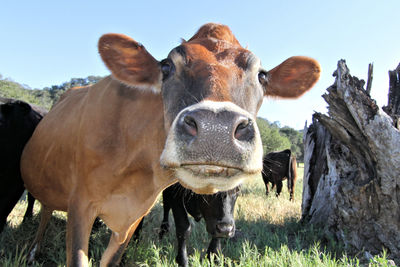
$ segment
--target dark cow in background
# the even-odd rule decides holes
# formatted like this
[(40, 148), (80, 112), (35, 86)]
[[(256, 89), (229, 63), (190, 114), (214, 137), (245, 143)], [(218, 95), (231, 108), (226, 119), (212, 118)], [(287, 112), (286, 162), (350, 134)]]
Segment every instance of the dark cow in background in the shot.
[[(205, 221), (207, 232), (213, 237), (207, 250), (208, 257), (212, 253), (218, 253), (221, 249), (221, 238), (229, 238), (234, 236), (235, 232), (234, 209), (239, 190), (239, 186), (229, 191), (216, 193), (211, 195), (202, 195), (194, 193), (190, 190), (185, 188), (177, 182), (163, 191), (163, 209), (164, 213), (159, 236), (160, 240), (169, 230), (169, 211), (172, 209), (176, 230), (176, 234), (178, 242), (178, 253), (176, 257), (176, 261), (179, 266), (188, 266), (187, 249), (187, 244), (186, 242), (190, 235), (191, 227), (188, 216), (188, 212), (198, 223), (203, 217)], [(133, 237), (137, 240), (143, 223), (143, 219), (138, 226)]]
[[(45, 113), (42, 109), (34, 107), (22, 101), (10, 99), (0, 98), (0, 187), (0, 233), (6, 224), (7, 217), (17, 203), (25, 189), (20, 171), (20, 160), (23, 149), (37, 125)], [(33, 206), (35, 200), (32, 195), (28, 193), (28, 207), (24, 216), (24, 220), (32, 216)]]
[(163, 191), (163, 204), (164, 214), (159, 237), (162, 238), (164, 234), (169, 231), (169, 221), (168, 223), (169, 210), (172, 209), (176, 230), (176, 234), (178, 242), (178, 253), (175, 261), (181, 266), (188, 266), (187, 250), (187, 246), (186, 242), (190, 235), (191, 227), (188, 217), (188, 212), (197, 222), (204, 218), (206, 225), (207, 232), (212, 236), (207, 252), (208, 257), (212, 253), (218, 253), (221, 249), (220, 238), (229, 238), (234, 236), (235, 232), (234, 209), (239, 190), (239, 186), (229, 191), (216, 193), (211, 195), (202, 195), (193, 193), (191, 190), (183, 188), (178, 182)]
[(296, 158), (292, 155), (291, 150), (287, 149), (279, 152), (273, 152), (269, 153), (264, 157), (263, 162), (263, 168), (262, 175), (266, 188), (266, 194), (269, 195), (269, 187), (268, 183), (272, 184), (271, 190), (276, 186), (276, 196), (278, 197), (282, 190), (282, 181), (287, 179), (287, 183), (288, 189), (290, 196), (290, 200), (294, 200), (294, 189), (297, 176)]

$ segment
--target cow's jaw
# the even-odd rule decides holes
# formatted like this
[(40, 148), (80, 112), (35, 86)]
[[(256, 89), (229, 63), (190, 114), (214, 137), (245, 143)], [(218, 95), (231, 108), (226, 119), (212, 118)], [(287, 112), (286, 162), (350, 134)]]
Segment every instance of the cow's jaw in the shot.
[(229, 177), (215, 176), (204, 176), (196, 174), (192, 170), (184, 168), (176, 168), (176, 174), (178, 178), (180, 183), (185, 187), (190, 189), (198, 194), (214, 194), (218, 192), (231, 190), (241, 184), (247, 179), (254, 177), (257, 177), (259, 172), (251, 174), (249, 173), (239, 172), (237, 175)]

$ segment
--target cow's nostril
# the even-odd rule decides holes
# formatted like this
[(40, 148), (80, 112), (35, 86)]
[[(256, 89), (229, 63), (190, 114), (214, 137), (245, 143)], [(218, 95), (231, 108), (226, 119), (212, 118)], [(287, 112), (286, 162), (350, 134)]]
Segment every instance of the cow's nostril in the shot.
[(188, 134), (192, 136), (196, 136), (198, 131), (197, 125), (195, 120), (192, 116), (186, 115), (183, 120), (184, 123), (183, 124), (185, 130)]
[(242, 117), (238, 120), (234, 135), (234, 138), (241, 141), (250, 141), (254, 136), (254, 129), (252, 119)]

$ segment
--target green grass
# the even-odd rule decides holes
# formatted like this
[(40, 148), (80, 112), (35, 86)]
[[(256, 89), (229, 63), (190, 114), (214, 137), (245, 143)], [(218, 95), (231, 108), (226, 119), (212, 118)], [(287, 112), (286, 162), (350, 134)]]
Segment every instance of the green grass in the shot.
[[(266, 197), (264, 184), (261, 178), (246, 182), (242, 187), (241, 194), (237, 201), (235, 212), (236, 224), (238, 231), (235, 237), (222, 243), (223, 253), (212, 258), (211, 262), (204, 257), (210, 240), (205, 228), (204, 221), (197, 223), (191, 218), (192, 229), (188, 249), (190, 266), (312, 266), (389, 266), (385, 254), (376, 257), (370, 262), (347, 256), (343, 246), (332, 238), (325, 236), (321, 230), (311, 225), (303, 225), (299, 222), (301, 215), (302, 167), (298, 169), (299, 177), (296, 184), (295, 201), (290, 203), (286, 184), (280, 197), (276, 198), (273, 193)], [(170, 213), (170, 232), (164, 236), (163, 240), (158, 241), (158, 233), (162, 217), (162, 206), (160, 200), (145, 219), (140, 239), (136, 243), (132, 240), (125, 253), (123, 266), (175, 266), (176, 247), (175, 230), (172, 215)], [(0, 266), (25, 266), (27, 252), (39, 222), (39, 205), (35, 204), (35, 215), (32, 221), (21, 224), (27, 203), (22, 200), (8, 217), (8, 225), (0, 235)], [(65, 233), (66, 217), (64, 213), (58, 212), (54, 214), (46, 234), (41, 256), (33, 266), (65, 266)], [(110, 233), (104, 225), (97, 231), (93, 231), (90, 242), (89, 256), (91, 260), (91, 266), (99, 266), (101, 255), (107, 244)]]

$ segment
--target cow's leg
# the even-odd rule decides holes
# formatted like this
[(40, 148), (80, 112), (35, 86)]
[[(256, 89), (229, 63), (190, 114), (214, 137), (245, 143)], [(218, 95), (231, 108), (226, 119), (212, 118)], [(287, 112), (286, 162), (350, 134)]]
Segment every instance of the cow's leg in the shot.
[(277, 187), (276, 192), (276, 196), (277, 198), (280, 194), (282, 190), (283, 185), (282, 180), (278, 180), (280, 181), (277, 181), (276, 185)]
[(207, 255), (210, 260), (210, 254), (212, 253), (216, 254), (221, 251), (221, 245), (220, 238), (214, 237), (213, 237), (211, 241), (207, 250)]
[(89, 207), (84, 200), (80, 199), (77, 197), (71, 197), (74, 198), (70, 201), (68, 209), (67, 230), (66, 242), (67, 260), (67, 266), (88, 266), (88, 249), (89, 239), (92, 227), (95, 219), (97, 215), (94, 209)]
[(289, 200), (292, 201), (294, 200), (294, 194), (293, 189), (290, 189), (289, 193), (290, 191), (290, 195)]
[(297, 176), (296, 161), (295, 157), (292, 157), (291, 160), (290, 165), (290, 169), (288, 177), (288, 189), (290, 193), (290, 201), (294, 201), (295, 185)]
[(7, 217), (11, 212), (21, 196), (24, 190), (23, 184), (21, 183), (16, 183), (18, 184), (11, 185), (6, 188), (2, 188), (2, 190), (8, 189), (4, 193), (6, 194), (0, 194), (0, 232), (2, 231), (7, 221)]
[(274, 189), (276, 185), (275, 181), (271, 180), (271, 189), (270, 187), (271, 191), (274, 190)]
[(294, 179), (291, 177), (289, 177), (287, 183), (288, 189), (290, 196), (289, 200), (292, 201), (294, 200), (294, 182), (292, 180)]
[(187, 213), (183, 203), (183, 199), (177, 200), (172, 207), (172, 209), (175, 223), (176, 227), (176, 234), (178, 242), (178, 253), (176, 258), (176, 262), (177, 262), (179, 266), (188, 266), (187, 247), (186, 242), (189, 237), (191, 228)]
[(144, 216), (140, 221), (136, 229), (135, 230), (133, 235), (134, 241), (137, 241), (138, 240), (140, 236), (140, 232), (143, 226)]
[(26, 211), (24, 215), (23, 222), (27, 220), (27, 219), (32, 217), (33, 215), (33, 211), (35, 199), (29, 192), (27, 192), (28, 204)]
[(143, 217), (134, 223), (126, 232), (120, 233), (112, 232), (109, 243), (105, 252), (103, 253), (100, 264), (100, 267), (105, 267), (118, 266), (124, 251), (128, 244), (138, 225), (142, 223)]
[(169, 232), (169, 210), (171, 209), (169, 196), (168, 195), (168, 191), (167, 193), (168, 187), (167, 189), (163, 191), (163, 219), (160, 228), (159, 239), (161, 240), (165, 234)]
[(263, 173), (262, 176), (265, 186), (266, 190), (266, 196), (270, 195), (269, 194), (269, 186), (268, 182), (269, 183), (267, 178)]
[(52, 215), (53, 209), (50, 208), (46, 206), (42, 205), (41, 209), (39, 226), (37, 231), (36, 236), (29, 250), (28, 261), (28, 263), (32, 263), (35, 259), (36, 256), (40, 253), (42, 242), (45, 232), (45, 231), (50, 220)]

